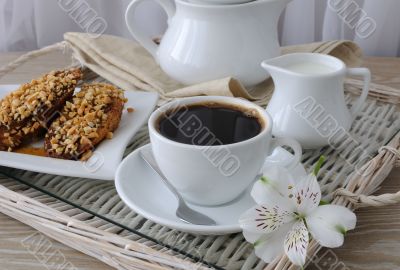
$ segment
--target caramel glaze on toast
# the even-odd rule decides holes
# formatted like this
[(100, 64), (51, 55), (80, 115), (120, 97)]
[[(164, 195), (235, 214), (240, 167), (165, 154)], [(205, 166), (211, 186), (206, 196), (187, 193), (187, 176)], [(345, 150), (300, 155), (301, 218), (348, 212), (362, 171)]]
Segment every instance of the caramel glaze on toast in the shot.
[(0, 101), (0, 150), (5, 151), (11, 151), (19, 146), (43, 135), (49, 125), (56, 116), (58, 111), (61, 111), (66, 102), (71, 99), (78, 81), (83, 77), (80, 69), (70, 69), (72, 70), (56, 71), (46, 74), (40, 78), (23, 85), (18, 89), (9, 94)]
[(106, 138), (111, 139), (114, 130), (118, 128), (124, 105), (126, 101), (123, 91), (111, 85), (105, 84), (91, 84), (83, 86), (81, 91), (75, 94), (71, 102), (68, 101), (62, 112), (60, 117), (53, 122), (45, 138), (45, 149), (48, 156), (56, 158), (74, 160), (86, 160), (90, 158), (93, 152), (94, 147)]

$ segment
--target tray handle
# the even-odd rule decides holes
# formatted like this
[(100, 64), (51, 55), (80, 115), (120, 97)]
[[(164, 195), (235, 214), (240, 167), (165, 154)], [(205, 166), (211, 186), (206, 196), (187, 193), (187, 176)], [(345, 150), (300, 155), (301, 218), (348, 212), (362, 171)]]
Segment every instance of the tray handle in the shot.
[(360, 194), (360, 195), (354, 193), (344, 189), (338, 189), (334, 194), (335, 196), (339, 196), (343, 197), (354, 205), (356, 209), (367, 207), (378, 207), (391, 205), (395, 204), (400, 203), (400, 191), (396, 193), (390, 194), (390, 193), (377, 196), (372, 196), (374, 195), (369, 196)]
[[(343, 188), (340, 188), (334, 192), (334, 197), (341, 197), (353, 204), (355, 209), (367, 207), (378, 207), (391, 205), (395, 204), (400, 203), (400, 191), (396, 193), (392, 193), (384, 194), (376, 196), (372, 195), (369, 196), (361, 194), (357, 194)], [(382, 146), (379, 152), (386, 151), (391, 153), (398, 158), (394, 162), (394, 167), (400, 167), (400, 150), (390, 146)]]
[(29, 61), (33, 59), (49, 53), (55, 51), (65, 51), (67, 45), (66, 41), (61, 41), (63, 42), (56, 43), (52, 45), (33, 51), (31, 51), (22, 55), (13, 61), (6, 65), (2, 67), (0, 65), (0, 78), (11, 72), (20, 66)]

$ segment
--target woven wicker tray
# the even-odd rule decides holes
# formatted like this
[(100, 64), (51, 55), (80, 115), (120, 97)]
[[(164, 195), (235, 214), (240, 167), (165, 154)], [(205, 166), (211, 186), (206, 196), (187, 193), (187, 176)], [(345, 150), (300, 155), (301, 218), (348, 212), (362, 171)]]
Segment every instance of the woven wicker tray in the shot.
[[(241, 234), (214, 236), (193, 235), (169, 229), (146, 219), (138, 215), (125, 206), (118, 196), (112, 182), (96, 181), (56, 176), (0, 167), (0, 211), (31, 226), (45, 234), (65, 244), (96, 258), (118, 269), (204, 269), (208, 268), (225, 269), (295, 269), (284, 255), (268, 266), (255, 256), (251, 245), (246, 242)], [(372, 84), (370, 98), (353, 125), (351, 134), (360, 144), (345, 144), (337, 149), (328, 147), (313, 151), (306, 151), (303, 156), (303, 162), (308, 169), (323, 153), (328, 160), (322, 168), (320, 182), (325, 199), (355, 209), (364, 205), (379, 205), (399, 201), (399, 196), (389, 194), (376, 197), (367, 197), (378, 189), (397, 161), (397, 152), (400, 148), (400, 99), (399, 92), (391, 88)], [(143, 127), (126, 151), (125, 155), (148, 142), (147, 130)], [(346, 86), (348, 103), (352, 103), (352, 97), (360, 92), (360, 82), (350, 79)], [(313, 241), (309, 250), (311, 256), (321, 248)], [(364, 150), (362, 154), (368, 153), (373, 159), (361, 159), (360, 148)], [(103, 80), (92, 75), (93, 80)], [(359, 161), (357, 173), (354, 166)], [(0, 76), (4, 74), (4, 70), (0, 70)]]

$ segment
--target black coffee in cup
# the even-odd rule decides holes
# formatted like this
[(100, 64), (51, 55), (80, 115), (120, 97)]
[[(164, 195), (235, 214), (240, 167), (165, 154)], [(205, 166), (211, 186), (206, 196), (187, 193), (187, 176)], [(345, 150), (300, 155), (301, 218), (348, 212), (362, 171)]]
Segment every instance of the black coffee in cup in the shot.
[(213, 102), (194, 104), (184, 107), (180, 107), (167, 111), (159, 117), (157, 127), (159, 132), (165, 137), (176, 142), (193, 145), (224, 145), (236, 143), (244, 141), (254, 137), (260, 133), (264, 129), (264, 124), (256, 110), (247, 109), (236, 105)]

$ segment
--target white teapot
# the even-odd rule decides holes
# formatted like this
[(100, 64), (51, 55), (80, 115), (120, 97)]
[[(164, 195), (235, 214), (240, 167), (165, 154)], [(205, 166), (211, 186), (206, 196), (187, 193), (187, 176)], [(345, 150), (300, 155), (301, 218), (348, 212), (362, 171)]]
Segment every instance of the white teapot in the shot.
[(206, 4), (194, 3), (183, 0), (175, 0), (176, 5), (170, 0), (154, 0), (167, 12), (169, 26), (159, 46), (149, 37), (144, 34), (134, 23), (135, 10), (144, 0), (134, 0), (128, 7), (126, 14), (126, 21), (128, 28), (133, 36), (154, 58), (168, 75), (174, 79), (188, 85), (231, 76), (239, 80), (246, 86), (252, 86), (265, 80), (268, 76), (259, 65), (262, 61), (280, 55), (280, 48), (277, 31), (277, 26), (280, 15), (286, 6), (291, 0), (258, 0), (240, 4)]

